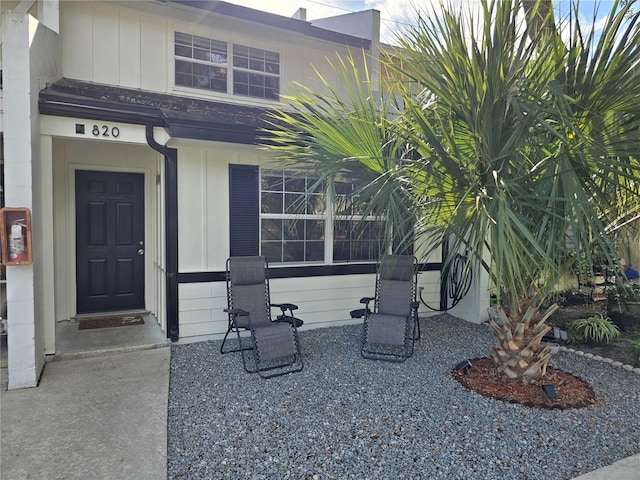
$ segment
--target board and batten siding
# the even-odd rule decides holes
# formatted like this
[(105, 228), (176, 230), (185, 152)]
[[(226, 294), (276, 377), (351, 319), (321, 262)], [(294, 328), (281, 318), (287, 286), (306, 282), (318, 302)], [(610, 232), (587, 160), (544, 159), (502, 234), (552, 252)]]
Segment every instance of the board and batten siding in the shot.
[[(61, 2), (62, 69), (64, 77), (90, 82), (205, 99), (229, 101), (245, 104), (269, 105), (273, 103), (259, 99), (174, 86), (173, 44), (175, 31), (187, 33), (252, 47), (280, 52), (281, 93), (290, 93), (292, 82), (299, 82), (321, 92), (325, 89), (318, 80), (314, 68), (318, 70), (334, 87), (339, 94), (346, 94), (346, 89), (327, 61), (337, 55), (346, 56), (352, 53), (361, 72), (364, 62), (362, 52), (323, 40), (309, 38), (294, 32), (280, 30), (225, 16), (213, 15), (204, 22), (194, 14), (192, 21), (178, 20), (121, 6), (94, 1), (90, 2)], [(190, 14), (183, 9), (183, 18)]]
[(158, 167), (157, 154), (146, 145), (120, 144), (95, 140), (78, 140), (55, 138), (53, 142), (53, 208), (55, 231), (55, 275), (56, 321), (66, 320), (76, 315), (76, 275), (75, 170), (91, 170), (141, 173), (145, 176), (145, 303), (148, 309), (153, 310), (157, 305), (156, 271), (153, 264), (158, 261), (162, 247), (158, 243), (163, 236), (158, 229), (158, 210), (157, 199), (159, 187), (155, 181)]
[(229, 164), (259, 165), (261, 161), (265, 164), (268, 159), (257, 147), (213, 142), (207, 142), (206, 147), (200, 142), (181, 141), (179, 145), (192, 145), (178, 147), (178, 209), (179, 221), (178, 232), (179, 252), (178, 261), (180, 273), (224, 270), (229, 251), (229, 168)]

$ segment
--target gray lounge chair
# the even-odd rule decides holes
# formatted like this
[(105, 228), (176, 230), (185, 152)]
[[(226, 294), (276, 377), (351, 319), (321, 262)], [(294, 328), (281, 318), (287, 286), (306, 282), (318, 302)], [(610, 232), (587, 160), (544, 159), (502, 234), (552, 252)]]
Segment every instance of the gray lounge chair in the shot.
[[(415, 339), (419, 338), (419, 326), (418, 311), (419, 303), (416, 299), (417, 269), (417, 263), (415, 257), (407, 255), (385, 255), (380, 261), (376, 278), (375, 297), (364, 297), (359, 301), (366, 306), (361, 311), (364, 317), (362, 346), (361, 353), (364, 358), (397, 362), (403, 362), (413, 354)], [(374, 301), (373, 309), (369, 306)]]
[[(299, 309), (296, 305), (288, 303), (280, 304), (270, 304), (270, 297), (267, 259), (261, 255), (251, 257), (232, 257), (227, 260), (227, 271), (226, 275), (228, 308), (223, 310), (229, 314), (228, 328), (220, 348), (220, 353), (241, 352), (244, 369), (249, 373), (258, 373), (263, 379), (303, 370), (303, 363), (297, 331), (297, 327), (303, 322), (293, 316), (293, 311)], [(233, 331), (237, 334), (237, 347), (225, 350), (225, 345), (228, 336)], [(279, 307), (282, 313), (273, 321), (271, 313), (271, 307)], [(240, 334), (240, 330), (246, 330), (250, 332), (249, 338), (243, 338)]]

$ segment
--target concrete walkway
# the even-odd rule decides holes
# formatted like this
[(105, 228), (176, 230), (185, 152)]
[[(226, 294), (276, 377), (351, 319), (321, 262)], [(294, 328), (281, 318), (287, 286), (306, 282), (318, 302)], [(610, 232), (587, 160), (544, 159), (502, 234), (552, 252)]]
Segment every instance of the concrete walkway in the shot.
[(611, 465), (577, 477), (573, 480), (640, 480), (640, 454), (639, 454), (621, 460)]
[(167, 418), (170, 348), (164, 347), (154, 349), (47, 363), (38, 388), (6, 391), (7, 369), (2, 369), (2, 383), (0, 395), (1, 444), (0, 475), (1, 480), (52, 479), (157, 480), (167, 478)]

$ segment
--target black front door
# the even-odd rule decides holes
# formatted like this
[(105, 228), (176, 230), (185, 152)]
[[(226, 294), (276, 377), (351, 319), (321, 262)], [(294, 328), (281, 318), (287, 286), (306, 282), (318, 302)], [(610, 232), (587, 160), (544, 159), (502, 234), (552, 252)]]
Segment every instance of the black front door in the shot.
[(102, 312), (144, 308), (144, 223), (144, 174), (89, 171), (76, 171), (76, 245), (77, 313)]

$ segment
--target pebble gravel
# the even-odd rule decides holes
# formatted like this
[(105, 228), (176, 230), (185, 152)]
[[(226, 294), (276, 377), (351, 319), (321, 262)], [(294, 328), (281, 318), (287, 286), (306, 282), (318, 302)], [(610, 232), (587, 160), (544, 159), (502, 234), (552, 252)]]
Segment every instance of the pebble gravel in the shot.
[(172, 346), (168, 425), (168, 479), (478, 479), (569, 479), (640, 452), (640, 374), (564, 350), (553, 355), (550, 365), (568, 371), (591, 383), (599, 404), (585, 408), (560, 411), (534, 409), (487, 398), (466, 389), (451, 377), (452, 368), (463, 359), (487, 356), (493, 337), (486, 325), (475, 325), (444, 314), (421, 319), (422, 338), (416, 342), (413, 358), (399, 364), (362, 359), (359, 352), (361, 325), (354, 325), (304, 330), (299, 333), (305, 366), (302, 372), (266, 380), (243, 371), (239, 353), (219, 354), (220, 340)]

